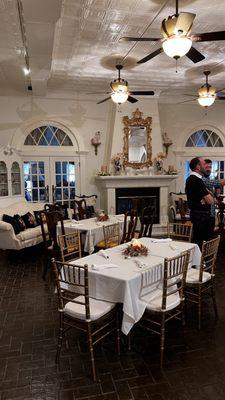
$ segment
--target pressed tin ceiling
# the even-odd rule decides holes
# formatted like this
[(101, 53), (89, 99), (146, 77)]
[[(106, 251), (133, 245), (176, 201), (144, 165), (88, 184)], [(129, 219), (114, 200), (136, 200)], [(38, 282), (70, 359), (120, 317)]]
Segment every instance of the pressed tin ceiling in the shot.
[[(31, 70), (31, 80), (34, 95), (67, 95), (72, 96), (78, 92), (85, 92), (107, 90), (111, 80), (117, 78), (117, 72), (113, 69), (116, 62), (121, 62), (125, 65), (121, 76), (128, 80), (130, 89), (151, 89), (168, 97), (171, 91), (191, 92), (204, 83), (203, 70), (211, 69), (210, 83), (217, 88), (225, 88), (225, 41), (194, 44), (205, 55), (206, 59), (195, 65), (188, 59), (184, 57), (178, 61), (178, 73), (176, 73), (175, 62), (163, 53), (145, 64), (136, 65), (136, 61), (158, 48), (159, 43), (135, 43), (118, 41), (123, 36), (160, 36), (160, 28), (162, 19), (174, 13), (175, 5), (175, 0), (71, 0), (20, 0), (23, 7), (23, 15), (27, 46)], [(24, 66), (23, 43), (21, 36), (17, 5), (17, 0), (0, 0), (0, 82), (2, 94), (27, 93), (27, 79), (23, 74), (22, 70)], [(192, 32), (197, 33), (224, 30), (225, 10), (225, 0), (208, 1), (204, 0), (180, 0), (180, 11), (186, 11), (196, 13)]]

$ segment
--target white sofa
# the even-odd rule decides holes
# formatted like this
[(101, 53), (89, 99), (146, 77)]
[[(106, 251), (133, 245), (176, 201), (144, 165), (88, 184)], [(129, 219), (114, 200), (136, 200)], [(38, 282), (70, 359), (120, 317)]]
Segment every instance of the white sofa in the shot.
[(12, 216), (16, 214), (23, 215), (30, 211), (34, 215), (34, 211), (38, 211), (44, 208), (44, 203), (32, 203), (28, 202), (22, 197), (12, 201), (8, 200), (6, 206), (6, 202), (0, 202), (0, 249), (7, 250), (20, 250), (24, 248), (36, 245), (43, 241), (42, 236), (41, 227), (37, 226), (33, 228), (28, 228), (16, 235), (13, 228), (11, 224), (2, 221), (3, 214), (6, 214)]

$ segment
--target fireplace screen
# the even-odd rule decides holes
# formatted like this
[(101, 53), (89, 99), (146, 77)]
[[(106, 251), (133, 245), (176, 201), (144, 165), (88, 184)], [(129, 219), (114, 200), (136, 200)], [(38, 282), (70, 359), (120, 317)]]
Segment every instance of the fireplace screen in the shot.
[(119, 214), (124, 213), (132, 209), (136, 209), (139, 217), (142, 213), (143, 209), (146, 207), (151, 207), (154, 215), (154, 223), (159, 223), (159, 188), (154, 188), (124, 188), (116, 189), (116, 213)]

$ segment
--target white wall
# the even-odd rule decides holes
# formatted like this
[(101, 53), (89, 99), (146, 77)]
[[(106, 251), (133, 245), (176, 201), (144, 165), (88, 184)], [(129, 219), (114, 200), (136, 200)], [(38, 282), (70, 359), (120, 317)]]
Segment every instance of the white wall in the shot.
[[(35, 124), (39, 121), (50, 120), (61, 123), (80, 137), (84, 149), (88, 152), (85, 163), (86, 194), (97, 193), (94, 176), (104, 163), (110, 166), (110, 159), (115, 153), (123, 151), (123, 129), (122, 118), (126, 115), (132, 118), (132, 112), (138, 107), (143, 113), (143, 117), (152, 116), (152, 137), (153, 157), (162, 150), (162, 144), (161, 133), (166, 132), (174, 143), (169, 149), (167, 164), (174, 164), (181, 162), (177, 153), (184, 151), (183, 146), (187, 137), (198, 128), (208, 128), (217, 131), (225, 142), (225, 115), (223, 102), (219, 102), (211, 107), (206, 116), (204, 110), (196, 104), (160, 104), (157, 99), (141, 99), (135, 104), (126, 103), (118, 108), (110, 101), (97, 106), (96, 101), (87, 99), (82, 94), (82, 99), (78, 100), (72, 99), (38, 98), (29, 95), (14, 97), (0, 96), (0, 145), (6, 146), (9, 142), (17, 143), (24, 140), (24, 133), (29, 125)], [(94, 155), (94, 148), (90, 142), (96, 131), (101, 131), (101, 144), (98, 149), (98, 156)], [(182, 179), (178, 181), (176, 189), (182, 188)], [(177, 164), (177, 168), (182, 172), (182, 166)], [(191, 153), (186, 153), (192, 157)]]

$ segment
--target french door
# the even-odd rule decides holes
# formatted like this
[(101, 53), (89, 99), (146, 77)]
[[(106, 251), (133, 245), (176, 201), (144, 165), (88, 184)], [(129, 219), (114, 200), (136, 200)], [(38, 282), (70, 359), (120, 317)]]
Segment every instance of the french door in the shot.
[(25, 197), (28, 201), (37, 202), (58, 202), (64, 204), (69, 204), (74, 197), (75, 193), (80, 191), (79, 182), (79, 163), (77, 157), (25, 157), (23, 165)]

